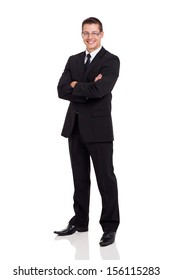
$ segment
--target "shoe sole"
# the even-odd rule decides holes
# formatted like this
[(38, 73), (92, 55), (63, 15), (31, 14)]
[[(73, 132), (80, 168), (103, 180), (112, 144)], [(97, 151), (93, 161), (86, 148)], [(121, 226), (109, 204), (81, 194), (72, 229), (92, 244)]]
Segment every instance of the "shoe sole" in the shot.
[(77, 228), (76, 231), (79, 232), (87, 232), (88, 230), (88, 228)]
[(114, 240), (110, 242), (100, 243), (99, 243), (101, 247), (103, 247), (113, 244), (115, 240)]
[(76, 228), (75, 230), (70, 232), (71, 233), (66, 234), (68, 233), (63, 233), (56, 231), (53, 232), (59, 236), (66, 236), (74, 234), (76, 232), (87, 232), (88, 230), (88, 228)]

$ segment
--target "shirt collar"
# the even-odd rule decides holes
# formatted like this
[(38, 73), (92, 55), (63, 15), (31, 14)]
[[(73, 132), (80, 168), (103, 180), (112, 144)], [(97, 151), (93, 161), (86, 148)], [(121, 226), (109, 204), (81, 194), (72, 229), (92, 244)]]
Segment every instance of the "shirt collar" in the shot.
[[(91, 60), (90, 58), (91, 62), (100, 50), (101, 50), (102, 46), (99, 47), (99, 48), (90, 53), (91, 57)], [(87, 57), (87, 53), (88, 55), (89, 53), (86, 49), (86, 55)]]

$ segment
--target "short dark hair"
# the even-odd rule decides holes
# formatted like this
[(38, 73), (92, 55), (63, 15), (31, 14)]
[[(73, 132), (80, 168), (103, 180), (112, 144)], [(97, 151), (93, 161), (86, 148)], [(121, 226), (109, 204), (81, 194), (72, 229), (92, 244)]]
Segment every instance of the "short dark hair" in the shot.
[(82, 22), (82, 29), (83, 31), (83, 26), (86, 24), (98, 24), (99, 26), (100, 32), (103, 32), (103, 26), (100, 20), (94, 17), (90, 17), (86, 19)]

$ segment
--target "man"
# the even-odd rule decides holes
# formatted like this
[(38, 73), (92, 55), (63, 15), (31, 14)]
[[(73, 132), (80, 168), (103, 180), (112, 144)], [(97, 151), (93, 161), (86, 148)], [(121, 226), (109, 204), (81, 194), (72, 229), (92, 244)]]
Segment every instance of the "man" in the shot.
[(89, 216), (90, 180), (90, 157), (92, 160), (96, 176), (98, 186), (102, 200), (102, 209), (100, 221), (103, 231), (103, 235), (100, 241), (100, 246), (106, 246), (111, 244), (115, 241), (115, 236), (119, 223), (119, 211), (118, 202), (117, 183), (112, 162), (113, 154), (113, 132), (111, 114), (111, 102), (112, 96), (111, 92), (115, 84), (119, 74), (119, 67), (120, 63), (118, 57), (110, 53), (101, 46), (101, 41), (104, 35), (102, 24), (97, 18), (91, 17), (83, 21), (82, 26), (82, 35), (83, 41), (86, 46), (86, 51), (72, 56), (69, 58), (64, 71), (58, 83), (58, 94), (60, 98), (70, 101), (70, 102), (61, 136), (68, 137), (70, 154), (74, 183), (74, 209), (75, 215), (71, 219), (67, 227), (61, 231), (53, 231), (60, 236), (69, 235), (77, 232), (83, 232), (88, 230)]

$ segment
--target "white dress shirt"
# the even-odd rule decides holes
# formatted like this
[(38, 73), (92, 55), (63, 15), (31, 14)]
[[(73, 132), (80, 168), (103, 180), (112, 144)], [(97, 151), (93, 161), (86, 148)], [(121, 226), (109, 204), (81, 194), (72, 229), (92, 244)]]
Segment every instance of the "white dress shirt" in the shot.
[(90, 54), (91, 55), (90, 62), (91, 64), (91, 62), (100, 50), (101, 50), (102, 46), (100, 46), (100, 47), (92, 52), (91, 53), (86, 50), (86, 54), (84, 63), (86, 63), (87, 59), (87, 54)]

